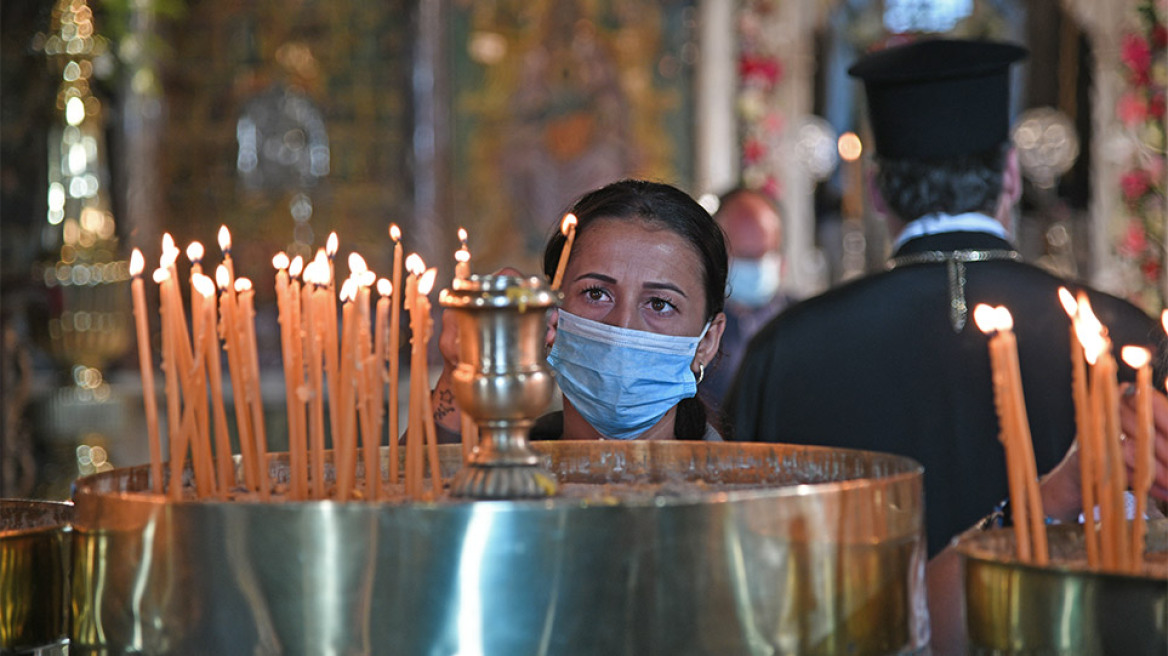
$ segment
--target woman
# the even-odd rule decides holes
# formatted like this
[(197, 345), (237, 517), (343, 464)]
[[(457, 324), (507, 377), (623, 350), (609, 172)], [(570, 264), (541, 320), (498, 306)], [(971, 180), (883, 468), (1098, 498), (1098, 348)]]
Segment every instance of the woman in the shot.
[[(549, 314), (548, 360), (564, 396), (562, 417), (557, 413), (541, 418), (532, 433), (533, 438), (596, 439), (721, 439), (708, 422), (703, 404), (694, 397), (705, 370), (717, 353), (726, 318), (722, 312), (728, 258), (722, 232), (706, 211), (685, 193), (669, 185), (639, 180), (624, 180), (585, 194), (570, 210), (578, 219), (575, 240), (563, 279), (561, 308)], [(444, 432), (458, 433), (459, 418), (449, 386), (457, 351), (452, 330), (444, 330), (440, 343), (446, 364), (434, 392), (435, 417)], [(565, 237), (557, 231), (545, 248), (544, 272), (550, 277), (557, 267)]]

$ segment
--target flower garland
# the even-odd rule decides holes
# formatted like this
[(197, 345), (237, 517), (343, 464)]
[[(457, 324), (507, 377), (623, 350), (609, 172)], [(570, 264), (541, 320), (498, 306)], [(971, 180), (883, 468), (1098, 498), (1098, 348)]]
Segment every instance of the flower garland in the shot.
[(739, 9), (737, 27), (739, 46), (737, 64), (738, 85), (736, 108), (741, 134), (742, 181), (745, 186), (761, 190), (777, 200), (783, 191), (776, 173), (781, 170), (780, 153), (781, 139), (785, 121), (779, 110), (780, 102), (777, 93), (784, 78), (784, 66), (778, 55), (780, 48), (766, 26), (767, 17), (778, 10), (777, 0), (745, 0)]
[(1117, 102), (1116, 115), (1135, 146), (1126, 170), (1118, 179), (1126, 216), (1116, 251), (1134, 278), (1129, 288), (1129, 298), (1154, 314), (1165, 306), (1166, 292), (1164, 261), (1166, 242), (1165, 222), (1168, 209), (1164, 198), (1168, 190), (1165, 124), (1168, 77), (1168, 14), (1168, 3), (1146, 0), (1137, 6), (1138, 26), (1122, 36), (1121, 59), (1124, 69), (1126, 88)]

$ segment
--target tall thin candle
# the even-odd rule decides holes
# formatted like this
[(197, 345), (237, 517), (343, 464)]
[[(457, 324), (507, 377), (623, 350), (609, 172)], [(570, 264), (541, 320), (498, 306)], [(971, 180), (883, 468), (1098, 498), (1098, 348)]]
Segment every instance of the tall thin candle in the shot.
[(144, 286), (141, 276), (144, 266), (144, 259), (140, 250), (136, 248), (132, 252), (130, 266), (133, 312), (135, 317), (138, 346), (139, 362), (142, 382), (144, 406), (146, 419), (151, 468), (151, 481), (153, 491), (159, 494), (163, 493), (161, 443), (150, 341)]
[(552, 289), (558, 291), (561, 286), (566, 268), (570, 255), (576, 231), (577, 219), (574, 214), (568, 213), (563, 219), (561, 223), (561, 230), (566, 238), (560, 256), (552, 283)]
[(1152, 398), (1153, 391), (1152, 380), (1151, 353), (1144, 347), (1126, 346), (1121, 351), (1121, 357), (1126, 363), (1137, 371), (1136, 388), (1137, 419), (1138, 423), (1135, 439), (1135, 464), (1131, 486), (1136, 506), (1132, 524), (1129, 563), (1132, 573), (1138, 573), (1144, 557), (1147, 530), (1146, 515), (1149, 491), (1153, 480), (1154, 444), (1153, 440), (1154, 432)]
[(1086, 365), (1083, 345), (1080, 341), (1078, 331), (1078, 305), (1074, 297), (1066, 288), (1060, 287), (1059, 292), (1060, 301), (1071, 320), (1069, 340), (1070, 344), (1072, 371), (1072, 396), (1075, 408), (1076, 428), (1076, 437), (1079, 447), (1081, 490), (1083, 498), (1084, 530), (1084, 539), (1089, 567), (1095, 568), (1099, 566), (1099, 539), (1095, 527), (1096, 492), (1093, 473), (1094, 469), (1093, 457), (1095, 449), (1090, 445), (1092, 433), (1091, 429), (1090, 400), (1088, 395)]
[(403, 253), (400, 230), (396, 224), (392, 224), (389, 229), (389, 235), (394, 243), (393, 254), (391, 291), (394, 295), (391, 305), (389, 324), (389, 339), (386, 351), (389, 366), (388, 437), (389, 446), (388, 465), (388, 475), (390, 483), (396, 483), (398, 479), (398, 439), (400, 432), (399, 418), (400, 328), (401, 297), (402, 257)]

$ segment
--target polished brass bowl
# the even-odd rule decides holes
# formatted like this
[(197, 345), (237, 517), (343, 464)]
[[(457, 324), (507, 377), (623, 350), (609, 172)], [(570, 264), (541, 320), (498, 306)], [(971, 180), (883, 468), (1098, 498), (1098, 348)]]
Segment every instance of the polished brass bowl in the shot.
[(73, 515), (73, 506), (66, 503), (12, 499), (0, 499), (0, 652), (38, 649), (59, 643), (67, 637), (68, 541), (69, 523)]
[[(928, 640), (923, 581), (922, 468), (909, 459), (883, 454), (768, 444), (603, 441), (534, 443), (542, 467), (559, 478), (563, 495), (551, 499), (510, 501), (228, 503), (213, 501), (174, 502), (149, 492), (147, 467), (121, 469), (80, 479), (76, 486), (72, 653), (107, 650), (149, 653), (644, 654), (892, 654), (921, 652)], [(460, 446), (442, 448), (443, 470), (449, 476), (461, 463)], [(270, 461), (277, 474), (286, 467), (283, 453)]]
[(1016, 562), (1013, 530), (1007, 529), (967, 533), (958, 540), (958, 549), (964, 557), (964, 577), (967, 626), (972, 654), (1038, 654), (1086, 656), (1122, 656), (1168, 655), (1168, 577), (1163, 573), (1168, 565), (1168, 520), (1149, 521), (1147, 559), (1158, 562), (1158, 569), (1143, 576), (1088, 571), (1085, 567), (1083, 528), (1076, 525), (1052, 526), (1048, 532), (1052, 565), (1042, 567)]

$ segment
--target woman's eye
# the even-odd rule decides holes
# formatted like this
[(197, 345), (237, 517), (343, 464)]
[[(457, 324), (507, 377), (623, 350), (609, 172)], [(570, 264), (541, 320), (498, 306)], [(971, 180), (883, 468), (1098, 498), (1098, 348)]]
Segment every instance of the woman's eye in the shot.
[(591, 301), (602, 301), (605, 297), (604, 291), (595, 287), (584, 290), (584, 294), (587, 299)]
[(674, 308), (673, 304), (665, 299), (656, 297), (649, 300), (649, 305), (652, 310), (659, 313), (668, 311)]

